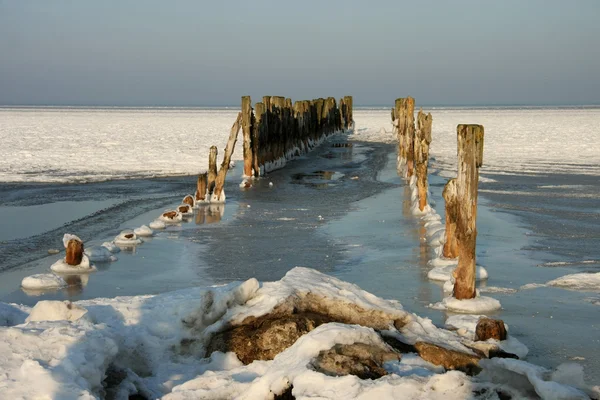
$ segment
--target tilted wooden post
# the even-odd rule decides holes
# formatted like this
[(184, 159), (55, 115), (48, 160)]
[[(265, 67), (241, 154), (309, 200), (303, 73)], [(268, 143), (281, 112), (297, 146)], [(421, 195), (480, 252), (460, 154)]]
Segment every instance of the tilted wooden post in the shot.
[(414, 148), (415, 158), (418, 194), (419, 198), (419, 208), (422, 212), (427, 204), (428, 176), (427, 178), (428, 170), (429, 146), (431, 142), (432, 117), (430, 113), (426, 115), (420, 110), (418, 114)]
[(218, 151), (217, 147), (213, 145), (209, 151), (209, 156), (208, 179), (207, 185), (208, 191), (209, 196), (213, 193), (217, 174), (217, 161)]
[(458, 214), (456, 231), (458, 243), (458, 266), (454, 272), (454, 276), (456, 280), (454, 288), (454, 297), (458, 299), (470, 299), (476, 296), (475, 286), (476, 276), (476, 227), (479, 167), (483, 164), (483, 148), (484, 128), (480, 125), (462, 125), (457, 126), (458, 148), (458, 174), (456, 183), (458, 207)]
[(456, 179), (452, 179), (447, 182), (442, 193), (445, 203), (445, 241), (443, 249), (443, 257), (453, 259), (458, 257), (458, 245), (456, 237), (457, 204)]
[(199, 175), (197, 182), (197, 189), (195, 195), (196, 201), (205, 201), (206, 199), (208, 184), (208, 173), (206, 172), (204, 173)]
[(226, 177), (229, 167), (231, 161), (231, 157), (233, 153), (242, 121), (242, 114), (243, 113), (239, 112), (237, 118), (232, 127), (231, 130), (227, 145), (226, 144), (225, 152), (222, 164), (215, 181), (215, 188), (212, 196), (211, 201), (221, 201), (221, 197)]
[(242, 120), (243, 142), (243, 146), (244, 168), (243, 175), (247, 177), (252, 177), (252, 170), (253, 158), (251, 142), (252, 120), (252, 111), (251, 100), (250, 96), (242, 96), (242, 103), (241, 107), (242, 111)]

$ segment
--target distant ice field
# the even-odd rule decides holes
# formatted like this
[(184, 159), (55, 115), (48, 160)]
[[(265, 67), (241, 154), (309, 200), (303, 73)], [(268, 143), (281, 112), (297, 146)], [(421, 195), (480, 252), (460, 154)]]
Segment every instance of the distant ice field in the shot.
[[(206, 169), (208, 151), (211, 145), (217, 145), (221, 157), (231, 127), (236, 117), (237, 109), (144, 109), (0, 108), (0, 182), (87, 182), (108, 180), (196, 174)], [(485, 128), (484, 174), (574, 173), (600, 176), (600, 108), (576, 109), (436, 109), (431, 110), (433, 117), (433, 140), (431, 154), (442, 174), (454, 172), (456, 163), (456, 126), (461, 123), (483, 124)], [(356, 109), (354, 113), (356, 128), (353, 138), (366, 141), (391, 142), (395, 140), (391, 130), (390, 109)], [(243, 157), (239, 140), (233, 159), (239, 160)]]

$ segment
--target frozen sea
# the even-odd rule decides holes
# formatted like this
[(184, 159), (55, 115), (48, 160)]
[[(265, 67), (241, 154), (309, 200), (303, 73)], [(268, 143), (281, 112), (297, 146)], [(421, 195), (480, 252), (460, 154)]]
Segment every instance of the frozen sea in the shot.
[[(226, 187), (227, 205), (204, 209), (189, 221), (160, 232), (138, 248), (119, 253), (117, 262), (97, 264), (98, 271), (65, 290), (53, 292), (25, 292), (19, 288), (22, 277), (46, 271), (61, 255), (49, 256), (48, 249), (60, 249), (63, 232), (77, 233), (89, 246), (110, 240), (122, 230), (150, 223), (163, 209), (176, 206), (184, 195), (194, 190), (195, 174), (206, 169), (208, 150), (213, 143), (222, 151), (237, 109), (126, 109), (2, 108), (0, 116), (0, 212), (0, 301), (32, 305), (41, 299), (83, 299), (157, 293), (198, 285), (218, 284), (255, 277), (260, 280), (278, 280), (294, 266), (311, 267), (356, 284), (379, 296), (399, 300), (405, 308), (443, 325), (446, 314), (428, 307), (442, 298), (441, 285), (426, 278), (433, 250), (426, 244), (424, 223), (410, 214), (408, 188), (396, 174), (394, 141), (388, 109), (355, 109), (356, 130), (351, 136), (335, 136), (314, 152), (259, 181), (252, 190), (239, 190), (240, 168), (231, 170)], [(549, 367), (572, 360), (584, 366), (589, 383), (600, 383), (600, 287), (585, 291), (546, 286), (546, 282), (568, 274), (600, 271), (600, 108), (481, 109), (430, 109), (434, 119), (430, 184), (437, 211), (443, 215), (442, 186), (454, 174), (457, 123), (477, 123), (485, 126), (484, 166), (481, 171), (477, 258), (491, 276), (479, 286), (504, 307), (495, 315), (509, 323), (511, 333), (530, 348), (529, 361)], [(352, 147), (331, 147), (331, 142), (352, 142)], [(242, 158), (239, 146), (233, 160)]]

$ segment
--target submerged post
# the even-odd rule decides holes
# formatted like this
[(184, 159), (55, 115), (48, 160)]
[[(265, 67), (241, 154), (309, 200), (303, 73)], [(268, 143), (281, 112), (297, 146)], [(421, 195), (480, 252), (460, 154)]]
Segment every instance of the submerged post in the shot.
[(242, 112), (242, 120), (243, 142), (243, 148), (244, 168), (243, 175), (247, 177), (252, 177), (252, 169), (253, 159), (251, 143), (252, 119), (252, 109), (251, 100), (250, 96), (242, 96), (242, 102), (241, 106)]
[(415, 158), (418, 194), (419, 198), (419, 208), (422, 212), (427, 204), (428, 176), (427, 178), (428, 170), (429, 146), (431, 141), (432, 117), (430, 113), (426, 115), (420, 109), (417, 119), (417, 128), (415, 136), (415, 141), (414, 148)]
[(445, 242), (443, 248), (443, 257), (453, 259), (458, 257), (458, 245), (456, 237), (457, 204), (456, 179), (452, 179), (448, 181), (443, 190), (442, 195), (445, 202)]
[(482, 164), (483, 158), (483, 150), (484, 128), (480, 125), (466, 125), (462, 124), (457, 126), (458, 148), (458, 172), (456, 184), (458, 205), (457, 206), (458, 212), (456, 228), (456, 233), (458, 241), (458, 265), (454, 273), (456, 281), (454, 288), (454, 297), (458, 299), (470, 299), (476, 296), (475, 288), (476, 272), (476, 224), (479, 168)]

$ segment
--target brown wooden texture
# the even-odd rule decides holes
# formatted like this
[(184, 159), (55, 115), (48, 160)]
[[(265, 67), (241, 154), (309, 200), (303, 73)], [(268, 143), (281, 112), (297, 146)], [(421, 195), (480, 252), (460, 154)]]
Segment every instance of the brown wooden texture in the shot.
[(428, 174), (429, 148), (431, 141), (432, 117), (430, 113), (426, 115), (422, 110), (420, 110), (417, 119), (417, 130), (416, 130), (414, 147), (417, 183), (418, 194), (419, 198), (419, 208), (422, 212), (427, 204)]
[(213, 199), (220, 200), (229, 166), (231, 161), (231, 158), (235, 148), (235, 145), (242, 122), (242, 113), (240, 112), (237, 118), (232, 127), (227, 145), (225, 149), (225, 152), (222, 164), (215, 181), (215, 188), (213, 194)]
[(447, 182), (442, 193), (445, 203), (445, 241), (443, 249), (443, 255), (444, 257), (453, 259), (458, 257), (458, 244), (456, 238), (457, 203), (456, 183), (456, 179), (452, 179)]
[(483, 156), (483, 142), (484, 128), (480, 125), (466, 125), (462, 124), (457, 127), (458, 147), (458, 171), (456, 188), (457, 188), (458, 213), (456, 231), (458, 242), (458, 265), (454, 273), (455, 275), (454, 297), (458, 299), (470, 299), (476, 296), (475, 288), (476, 272), (476, 259), (475, 255), (477, 230), (476, 230), (478, 183), (479, 174), (478, 169), (482, 164)]
[(65, 261), (68, 265), (76, 266), (80, 264), (82, 260), (84, 251), (84, 244), (80, 240), (74, 239), (70, 239), (67, 244), (66, 252)]

